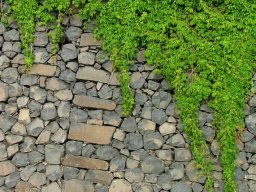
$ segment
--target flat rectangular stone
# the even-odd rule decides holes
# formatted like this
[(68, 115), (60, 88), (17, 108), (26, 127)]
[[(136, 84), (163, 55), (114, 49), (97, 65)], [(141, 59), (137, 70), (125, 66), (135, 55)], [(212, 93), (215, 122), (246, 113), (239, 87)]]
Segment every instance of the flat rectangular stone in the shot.
[(86, 174), (85, 180), (88, 181), (92, 182), (93, 183), (100, 183), (104, 185), (108, 186), (110, 185), (112, 180), (113, 180), (113, 176), (111, 172), (99, 170), (88, 170)]
[(115, 74), (111, 75), (107, 72), (103, 70), (99, 70), (94, 68), (94, 67), (87, 66), (85, 67), (79, 68), (77, 73), (76, 78), (80, 80), (87, 80), (99, 82), (106, 83), (112, 85), (119, 85), (117, 78)]
[(56, 70), (56, 66), (49, 65), (39, 64), (35, 64), (35, 66), (34, 64), (29, 72), (29, 74), (39, 75), (46, 76), (53, 76), (55, 74)]
[(62, 165), (72, 167), (88, 169), (94, 169), (107, 170), (109, 166), (108, 162), (102, 160), (89, 158), (87, 157), (78, 156), (66, 155), (63, 160)]
[(111, 126), (106, 126), (94, 125), (88, 124), (78, 123), (76, 124), (72, 124), (72, 126), (70, 128), (68, 138), (70, 139), (82, 141), (89, 143), (102, 144), (110, 144), (111, 142), (111, 140), (116, 128)]
[(94, 97), (82, 95), (76, 95), (74, 98), (73, 103), (79, 106), (83, 107), (92, 108), (103, 109), (110, 110), (114, 110), (116, 107), (116, 103), (113, 101), (109, 100), (105, 100)]

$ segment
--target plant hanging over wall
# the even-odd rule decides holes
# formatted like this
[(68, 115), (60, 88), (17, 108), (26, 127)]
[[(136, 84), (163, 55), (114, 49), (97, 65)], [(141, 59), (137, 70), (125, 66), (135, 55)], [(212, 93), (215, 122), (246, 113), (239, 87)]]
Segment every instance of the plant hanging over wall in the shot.
[[(191, 147), (198, 167), (207, 178), (205, 188), (212, 192), (213, 181), (212, 174), (213, 168), (208, 147), (206, 143), (202, 132), (199, 127), (198, 117), (199, 107), (202, 102), (208, 101), (208, 105), (214, 109), (214, 122), (221, 151), (221, 160), (223, 168), (224, 192), (236, 192), (235, 176), (235, 163), (237, 151), (236, 142), (236, 131), (244, 128), (244, 101), (250, 90), (252, 82), (252, 74), (255, 69), (256, 25), (256, 4), (254, 0), (165, 0), (158, 1), (154, 0), (111, 0), (107, 1), (99, 0), (60, 0), (56, 1), (46, 0), (40, 4), (35, 0), (10, 0), (14, 15), (21, 27), (25, 57), (32, 58), (29, 46), (33, 38), (35, 16), (34, 7), (41, 6), (38, 19), (42, 21), (53, 22), (52, 18), (49, 17), (48, 12), (63, 12), (72, 4), (78, 8), (84, 20), (96, 19), (97, 25), (95, 36), (103, 40), (103, 47), (110, 55), (115, 64), (116, 70), (120, 71), (120, 80), (123, 103), (123, 111), (125, 115), (131, 114), (133, 107), (133, 99), (129, 84), (130, 78), (129, 67), (133, 62), (138, 49), (142, 47), (146, 49), (145, 54), (148, 63), (154, 65), (157, 72), (163, 75), (169, 82), (175, 92), (177, 107), (180, 111), (185, 131), (189, 138)], [(26, 1), (31, 8), (28, 15), (24, 16), (21, 5)], [(27, 27), (22, 27), (25, 19), (30, 21)], [(26, 63), (30, 66), (31, 62), (29, 58)], [(24, 38), (28, 32), (30, 38)], [(52, 42), (58, 43), (59, 38)]]
[[(99, 1), (90, 1), (82, 6), (81, 15), (86, 19), (95, 17), (98, 27), (94, 33), (104, 41), (104, 47), (110, 54), (118, 69), (123, 75), (127, 75), (129, 63), (134, 59), (138, 47), (146, 48), (145, 55), (149, 64), (155, 65), (156, 71), (162, 74), (169, 82), (175, 92), (177, 105), (184, 125), (184, 129), (189, 138), (194, 157), (203, 174), (207, 176), (206, 187), (210, 191), (213, 184), (212, 172), (213, 168), (208, 147), (204, 139), (203, 132), (199, 129), (198, 114), (200, 105), (203, 101), (208, 100), (208, 105), (214, 109), (214, 126), (217, 130), (217, 136), (221, 151), (221, 160), (223, 168), (223, 177), (225, 184), (224, 188), (225, 192), (236, 192), (235, 177), (235, 163), (237, 151), (236, 142), (236, 131), (244, 128), (244, 100), (250, 90), (252, 83), (252, 76), (255, 65), (256, 32), (255, 28), (256, 20), (256, 3), (251, 0), (243, 1), (237, 0), (231, 1), (227, 0), (209, 1), (197, 0), (164, 0), (160, 1), (150, 0), (145, 1), (139, 0), (110, 0), (106, 3)], [(121, 78), (121, 84), (125, 89), (129, 85), (127, 81)], [(126, 103), (126, 98), (123, 105), (125, 110), (130, 109), (130, 102)], [(124, 96), (129, 96), (128, 89), (122, 92)], [(130, 113), (130, 110), (124, 112)]]

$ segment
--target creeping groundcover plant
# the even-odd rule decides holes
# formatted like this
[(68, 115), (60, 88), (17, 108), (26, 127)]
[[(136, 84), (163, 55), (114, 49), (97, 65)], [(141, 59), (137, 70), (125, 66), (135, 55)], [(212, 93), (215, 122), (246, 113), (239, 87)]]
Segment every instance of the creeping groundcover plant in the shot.
[(115, 64), (115, 69), (120, 72), (119, 78), (123, 101), (123, 114), (130, 115), (133, 109), (133, 97), (129, 85), (130, 78), (129, 67), (133, 62), (139, 48), (145, 49), (146, 62), (155, 66), (155, 72), (162, 74), (169, 83), (175, 94), (177, 105), (184, 127), (185, 132), (188, 136), (193, 154), (201, 173), (206, 176), (205, 188), (209, 191), (213, 190), (213, 164), (210, 157), (210, 153), (202, 132), (199, 127), (198, 116), (200, 104), (205, 101), (214, 111), (214, 121), (213, 125), (217, 131), (217, 137), (221, 151), (221, 159), (223, 170), (224, 192), (236, 192), (235, 175), (235, 163), (237, 151), (236, 142), (236, 133), (244, 127), (244, 106), (245, 99), (252, 87), (252, 76), (255, 69), (256, 51), (256, 0), (126, 0), (8, 0), (12, 14), (20, 26), (20, 30), (27, 67), (29, 68), (33, 62), (32, 46), (35, 22), (44, 25), (48, 25), (51, 32), (52, 48), (53, 54), (58, 52), (58, 44), (61, 38), (61, 22), (63, 14), (72, 14), (72, 10), (78, 10), (80, 15), (85, 21), (94, 20), (97, 26), (94, 32), (97, 38), (101, 39), (103, 43), (103, 49), (109, 53), (111, 59)]

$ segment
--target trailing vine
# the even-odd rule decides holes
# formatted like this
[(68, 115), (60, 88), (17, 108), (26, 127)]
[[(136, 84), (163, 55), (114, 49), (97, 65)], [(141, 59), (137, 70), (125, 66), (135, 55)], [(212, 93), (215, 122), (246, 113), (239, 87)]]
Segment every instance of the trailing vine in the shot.
[[(50, 26), (53, 30), (50, 36), (51, 42), (51, 48), (52, 54), (56, 54), (58, 50), (58, 45), (61, 39), (62, 35), (62, 31), (61, 20), (62, 16), (69, 7), (70, 5), (70, 0), (46, 0), (42, 1), (34, 0), (8, 0), (7, 2), (11, 5), (11, 9), (12, 15), (16, 20), (20, 28), (20, 32), (22, 43), (22, 48), (24, 52), (26, 67), (27, 71), (31, 68), (34, 62), (33, 46), (35, 29), (35, 24), (37, 20), (39, 25)], [(56, 12), (59, 14), (57, 15), (53, 14)]]
[(29, 69), (33, 64), (34, 60), (33, 47), (35, 27), (35, 14), (38, 7), (38, 3), (37, 0), (10, 0), (7, 2), (11, 4), (12, 15), (16, 20), (20, 28), (20, 34), (22, 41), (22, 42), (21, 46), (24, 51), (24, 57), (26, 65), (26, 68)]
[(61, 23), (62, 22), (62, 18), (64, 14), (68, 10), (71, 3), (70, 0), (44, 0), (42, 4), (37, 11), (37, 19), (39, 20), (39, 24), (42, 25), (46, 26), (50, 25), (50, 27), (52, 30), (51, 34), (50, 32), (51, 46), (51, 51), (54, 56), (57, 53), (58, 49), (58, 45), (60, 42), (63, 35)]
[[(163, 0), (159, 1), (151, 0), (107, 0), (45, 0), (40, 3), (36, 0), (9, 0), (15, 18), (20, 26), (21, 37), (27, 65), (31, 66), (33, 62), (33, 56), (31, 47), (36, 19), (43, 24), (51, 24), (56, 27), (52, 37), (52, 51), (56, 54), (61, 36), (61, 16), (73, 5), (78, 8), (81, 16), (85, 20), (96, 19), (97, 27), (94, 32), (96, 37), (102, 39), (104, 48), (110, 55), (110, 59), (115, 62), (115, 67), (120, 73), (119, 78), (123, 102), (123, 111), (124, 115), (130, 115), (133, 109), (134, 100), (129, 85), (130, 79), (129, 66), (133, 63), (138, 49), (142, 47), (146, 49), (145, 54), (148, 64), (155, 65), (155, 72), (163, 75), (169, 82), (175, 93), (176, 100), (185, 131), (189, 138), (192, 151), (198, 167), (203, 175), (207, 177), (205, 188), (212, 192), (213, 180), (213, 167), (209, 150), (203, 134), (199, 127), (198, 112), (202, 102), (208, 101), (208, 105), (214, 109), (214, 120), (213, 125), (217, 131), (217, 137), (221, 151), (221, 160), (223, 168), (224, 192), (236, 192), (235, 175), (235, 163), (237, 151), (236, 142), (236, 132), (244, 127), (244, 101), (252, 86), (252, 74), (255, 69), (256, 25), (256, 4), (254, 0)], [(57, 11), (58, 15), (54, 15)]]
[[(103, 48), (108, 51), (118, 70), (123, 74), (127, 73), (129, 64), (134, 60), (136, 52), (140, 46), (146, 48), (145, 55), (149, 64), (155, 65), (156, 71), (162, 74), (169, 82), (175, 92), (177, 105), (184, 125), (184, 129), (189, 138), (191, 147), (198, 167), (207, 178), (205, 186), (208, 191), (212, 191), (213, 181), (213, 168), (208, 147), (203, 134), (199, 127), (198, 117), (199, 107), (202, 102), (207, 100), (209, 106), (214, 109), (214, 126), (217, 130), (217, 137), (221, 150), (221, 161), (223, 166), (224, 192), (236, 192), (235, 175), (235, 163), (237, 151), (236, 142), (236, 129), (243, 129), (244, 112), (244, 100), (250, 90), (252, 83), (252, 74), (255, 67), (255, 57), (256, 33), (255, 29), (256, 3), (250, 0), (244, 1), (237, 0), (233, 1), (225, 0), (214, 1), (210, 0), (201, 1), (181, 0), (172, 1), (166, 0), (158, 1), (150, 0), (146, 1), (136, 0), (110, 0), (106, 1), (89, 1), (81, 11), (81, 15), (86, 19), (95, 17), (97, 22), (96, 36), (104, 40)], [(131, 104), (125, 98), (123, 106), (124, 111)], [(128, 82), (121, 80), (121, 86), (128, 88)], [(129, 90), (127, 88), (123, 95)]]

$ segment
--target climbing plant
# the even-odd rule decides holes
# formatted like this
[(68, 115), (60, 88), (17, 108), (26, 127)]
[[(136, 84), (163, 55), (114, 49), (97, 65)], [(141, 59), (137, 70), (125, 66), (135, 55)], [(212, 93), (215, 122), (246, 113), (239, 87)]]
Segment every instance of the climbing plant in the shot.
[(12, 15), (16, 20), (20, 28), (20, 34), (22, 41), (22, 42), (21, 46), (24, 51), (24, 57), (27, 68), (27, 69), (31, 67), (33, 64), (34, 60), (33, 47), (35, 27), (35, 14), (38, 7), (38, 3), (37, 0), (8, 0), (7, 2), (11, 4)]
[(69, 11), (70, 4), (71, 4), (70, 0), (44, 0), (37, 10), (36, 15), (40, 25), (46, 26), (50, 26), (50, 29), (52, 29), (51, 33), (49, 33), (51, 41), (51, 50), (52, 54), (56, 54), (58, 50), (58, 45), (60, 42), (63, 35), (62, 30), (62, 26), (61, 24), (63, 15)]
[(24, 52), (24, 56), (26, 65), (26, 69), (29, 70), (34, 63), (33, 44), (35, 38), (34, 35), (35, 31), (35, 27), (36, 21), (40, 26), (45, 26), (50, 29), (52, 29), (52, 33), (49, 33), (51, 41), (51, 48), (52, 54), (56, 54), (58, 50), (58, 45), (61, 39), (62, 35), (62, 28), (61, 23), (63, 14), (67, 11), (70, 5), (70, 0), (46, 0), (42, 1), (34, 0), (6, 0), (11, 6), (11, 10), (12, 14), (11, 15), (17, 22), (20, 28), (20, 33), (22, 41), (22, 47)]
[[(244, 1), (236, 0), (232, 1), (226, 0), (210, 1), (178, 0), (174, 1), (166, 0), (159, 1), (149, 0), (145, 1), (137, 0), (110, 0), (106, 2), (100, 1), (90, 1), (82, 6), (81, 14), (85, 19), (96, 18), (98, 27), (95, 31), (97, 37), (103, 39), (103, 47), (111, 54), (111, 59), (115, 61), (116, 67), (125, 76), (128, 72), (129, 63), (134, 60), (137, 49), (143, 46), (146, 50), (145, 55), (149, 64), (155, 65), (156, 71), (166, 78), (175, 92), (177, 105), (184, 125), (184, 129), (189, 138), (191, 147), (198, 167), (207, 178), (205, 186), (208, 190), (212, 191), (213, 181), (212, 174), (213, 168), (208, 147), (206, 143), (202, 132), (199, 127), (198, 117), (199, 107), (203, 101), (208, 101), (208, 105), (214, 109), (214, 122), (221, 151), (221, 160), (223, 167), (223, 178), (225, 182), (224, 191), (229, 192), (236, 192), (235, 177), (235, 163), (237, 151), (236, 142), (236, 131), (243, 129), (244, 107), (244, 100), (250, 90), (252, 82), (252, 74), (255, 67), (255, 45), (256, 3), (251, 0)], [(127, 79), (123, 82), (121, 77), (121, 85), (125, 88), (122, 94), (130, 98)], [(133, 99), (125, 99), (123, 104), (125, 112), (130, 113), (130, 102), (125, 102)]]
[[(256, 25), (256, 2), (252, 0), (165, 0), (158, 1), (152, 0), (45, 0), (40, 3), (35, 0), (8, 0), (12, 7), (13, 14), (21, 28), (21, 32), (24, 50), (26, 58), (32, 58), (30, 46), (33, 41), (34, 24), (35, 18), (46, 24), (57, 21), (56, 36), (51, 41), (57, 45), (60, 40), (61, 18), (52, 14), (56, 12), (60, 15), (73, 6), (79, 9), (80, 14), (84, 20), (88, 21), (92, 19), (96, 21), (97, 27), (94, 32), (96, 37), (102, 39), (104, 49), (110, 54), (110, 58), (115, 64), (115, 69), (120, 72), (119, 78), (120, 82), (123, 102), (123, 114), (130, 115), (133, 109), (133, 95), (129, 87), (130, 78), (129, 67), (134, 61), (138, 48), (144, 48), (147, 63), (155, 66), (155, 72), (161, 74), (167, 79), (175, 93), (175, 97), (185, 131), (189, 138), (192, 151), (198, 167), (202, 174), (206, 176), (205, 188), (212, 192), (213, 182), (213, 167), (209, 150), (203, 134), (199, 127), (198, 113), (201, 102), (207, 102), (214, 111), (214, 120), (213, 125), (217, 132), (217, 137), (221, 151), (221, 160), (223, 168), (224, 192), (236, 192), (235, 175), (235, 163), (237, 151), (236, 142), (236, 133), (244, 128), (244, 102), (252, 86), (252, 74), (255, 69)], [(30, 7), (29, 14), (25, 14), (26, 9), (21, 6), (21, 2)], [(32, 59), (25, 60), (30, 67)], [(36, 17), (35, 8), (39, 6)], [(53, 51), (58, 49), (53, 47)]]

